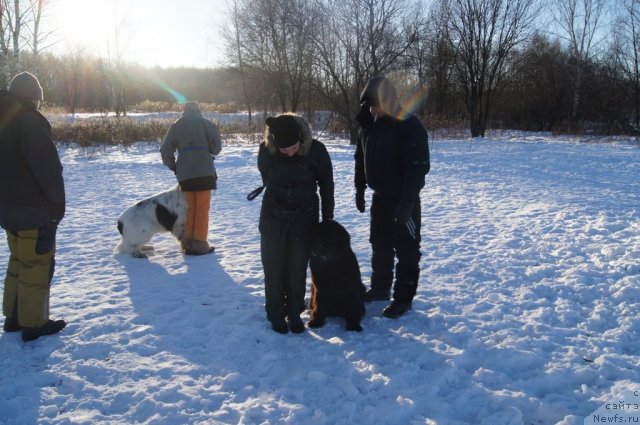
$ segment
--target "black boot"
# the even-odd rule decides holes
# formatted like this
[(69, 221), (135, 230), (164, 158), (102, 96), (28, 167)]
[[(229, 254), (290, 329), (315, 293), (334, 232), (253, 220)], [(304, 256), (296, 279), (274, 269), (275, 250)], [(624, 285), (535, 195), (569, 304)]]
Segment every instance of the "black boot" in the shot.
[(278, 333), (282, 334), (286, 334), (289, 332), (289, 328), (286, 321), (283, 319), (278, 319), (280, 320), (275, 320), (271, 321), (272, 327), (273, 330)]
[(66, 322), (63, 320), (49, 320), (44, 325), (35, 328), (27, 327), (22, 327), (22, 341), (31, 341), (35, 340), (41, 336), (51, 335), (60, 332), (66, 326)]
[(394, 300), (390, 305), (386, 307), (383, 311), (383, 315), (388, 318), (398, 318), (405, 314), (406, 312), (412, 308), (412, 302), (405, 303)]
[(390, 290), (378, 289), (370, 288), (365, 293), (365, 302), (380, 301), (386, 301), (390, 300)]
[(304, 324), (299, 316), (289, 317), (288, 322), (289, 328), (292, 332), (297, 334), (301, 333), (305, 331), (305, 327)]
[(18, 322), (17, 318), (7, 317), (6, 316), (3, 328), (4, 332), (7, 333), (20, 331), (22, 329)]

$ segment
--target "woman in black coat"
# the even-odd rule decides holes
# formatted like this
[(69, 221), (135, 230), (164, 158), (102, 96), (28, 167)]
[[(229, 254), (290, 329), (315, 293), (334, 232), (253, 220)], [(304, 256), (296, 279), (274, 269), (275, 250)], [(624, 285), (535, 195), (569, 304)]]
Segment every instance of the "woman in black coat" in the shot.
[[(264, 141), (260, 144), (258, 156), (258, 167), (261, 174), (265, 191), (260, 214), (259, 229), (261, 236), (261, 256), (265, 277), (266, 313), (274, 331), (285, 334), (290, 330), (295, 333), (304, 332), (304, 325), (300, 317), (305, 308), (304, 301), (309, 253), (310, 236), (314, 226), (319, 220), (319, 209), (323, 220), (333, 219), (334, 201), (334, 189), (332, 163), (324, 144), (312, 138), (311, 130), (308, 124), (302, 117), (292, 114), (284, 114), (276, 117), (267, 117)], [(320, 200), (317, 193), (319, 188)]]

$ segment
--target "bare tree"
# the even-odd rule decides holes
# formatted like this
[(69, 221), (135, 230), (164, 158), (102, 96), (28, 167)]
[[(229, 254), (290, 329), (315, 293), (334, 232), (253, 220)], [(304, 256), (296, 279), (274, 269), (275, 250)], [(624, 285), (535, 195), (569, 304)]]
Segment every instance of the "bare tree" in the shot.
[(28, 28), (30, 35), (28, 42), (30, 44), (33, 55), (36, 56), (43, 50), (48, 48), (55, 44), (55, 41), (50, 41), (54, 31), (42, 31), (42, 22), (46, 19), (48, 10), (53, 0), (30, 0), (31, 24)]
[(127, 32), (126, 11), (123, 12), (120, 1), (115, 0), (112, 5), (113, 33), (108, 46), (108, 50), (107, 54), (109, 66), (109, 80), (112, 96), (112, 106), (117, 117), (126, 116), (128, 105), (128, 94), (129, 86), (126, 71), (125, 53), (129, 40)]
[(290, 13), (288, 25), (284, 25), (288, 19), (282, 19), (283, 25), (281, 31), (282, 49), (278, 56), (286, 75), (290, 89), (289, 101), (291, 106), (291, 111), (298, 111), (305, 88), (305, 83), (309, 81), (313, 59), (314, 18), (311, 0), (288, 0), (285, 4), (285, 16)]
[(241, 6), (239, 0), (233, 0), (229, 8), (227, 16), (230, 22), (226, 32), (224, 34), (226, 41), (227, 51), (232, 63), (236, 65), (240, 74), (240, 78), (242, 83), (242, 96), (248, 111), (248, 121), (252, 123), (252, 110), (251, 99), (249, 95), (248, 84), (248, 77), (243, 53), (242, 36), (241, 32), (242, 24)]
[(507, 74), (508, 58), (518, 44), (526, 38), (534, 20), (534, 5), (536, 0), (440, 0), (447, 17), (447, 34), (449, 42), (455, 53), (456, 60), (454, 65), (455, 73), (469, 116), (472, 137), (484, 136), (490, 112), (503, 85)]
[(569, 60), (567, 50), (562, 48), (559, 40), (550, 38), (546, 32), (539, 31), (534, 34), (524, 48), (520, 49), (514, 60), (515, 66), (514, 75), (510, 82), (507, 95), (500, 98), (500, 105), (495, 105), (499, 110), (501, 119), (511, 125), (530, 130), (545, 131), (550, 131), (557, 127), (566, 117), (566, 112), (570, 104), (571, 84), (565, 69)]
[(7, 13), (6, 0), (0, 0), (0, 87), (4, 88), (7, 87), (11, 73), (9, 55), (9, 43), (7, 27), (7, 20), (8, 18)]
[(3, 78), (7, 84), (11, 74), (16, 70), (20, 68), (21, 34), (25, 13), (21, 11), (21, 5), (20, 0), (0, 0), (2, 26), (0, 30), (2, 54), (2, 72)]
[(603, 40), (604, 36), (601, 32), (603, 14), (606, 0), (558, 0), (553, 11), (554, 16), (559, 29), (557, 35), (568, 43), (569, 48), (574, 58), (574, 64), (571, 73), (573, 85), (573, 97), (569, 120), (575, 120), (580, 106), (582, 85), (586, 66), (594, 54), (594, 48)]
[(625, 0), (618, 12), (617, 23), (614, 28), (614, 46), (615, 68), (623, 74), (626, 81), (628, 81), (632, 89), (633, 104), (634, 108), (633, 115), (633, 121), (636, 131), (640, 131), (640, 0)]
[(6, 84), (12, 73), (21, 69), (21, 54), (24, 46), (30, 46), (32, 54), (36, 57), (41, 50), (50, 46), (41, 44), (50, 36), (50, 32), (42, 32), (41, 25), (45, 15), (45, 11), (50, 3), (55, 0), (0, 0), (0, 82)]
[(9, 20), (11, 27), (12, 36), (13, 44), (13, 52), (14, 62), (18, 68), (19, 67), (20, 59), (20, 34), (22, 27), (22, 15), (20, 11), (20, 0), (14, 0), (13, 15), (14, 20)]
[(419, 77), (420, 87), (429, 87), (429, 97), (435, 113), (441, 115), (452, 112), (448, 110), (454, 90), (452, 82), (454, 69), (454, 54), (447, 37), (446, 12), (443, 8), (442, 3), (438, 3), (429, 10), (428, 18), (420, 30), (419, 42), (416, 46), (417, 59), (413, 64)]
[[(233, 31), (226, 37), (227, 50), (233, 52), (231, 57), (234, 64), (245, 71), (251, 70), (254, 75), (258, 73), (263, 81), (267, 82), (271, 94), (275, 95), (276, 102), (282, 111), (296, 111), (301, 101), (305, 81), (308, 77), (312, 63), (312, 32), (314, 28), (311, 12), (311, 0), (239, 0), (234, 3), (231, 14)], [(264, 104), (270, 104), (269, 94), (264, 93)]]
[(75, 115), (77, 106), (78, 105), (80, 86), (82, 68), (86, 60), (86, 56), (83, 50), (80, 49), (70, 55), (65, 62), (65, 71), (62, 76), (62, 81), (66, 98), (66, 108), (68, 113)]
[(351, 141), (355, 142), (358, 127), (353, 118), (359, 109), (359, 94), (370, 77), (389, 73), (401, 68), (403, 64), (400, 59), (408, 54), (408, 50), (417, 40), (417, 25), (402, 25), (404, 19), (409, 19), (413, 11), (408, 1), (400, 0), (315, 0), (319, 14), (317, 20), (318, 33), (315, 38), (315, 80), (316, 86), (337, 113), (341, 121), (349, 127)]
[(98, 83), (96, 85), (96, 99), (93, 105), (103, 116), (107, 115), (109, 113), (111, 106), (111, 89), (108, 76), (109, 72), (109, 64), (104, 61), (104, 59), (98, 59), (96, 66), (97, 78)]

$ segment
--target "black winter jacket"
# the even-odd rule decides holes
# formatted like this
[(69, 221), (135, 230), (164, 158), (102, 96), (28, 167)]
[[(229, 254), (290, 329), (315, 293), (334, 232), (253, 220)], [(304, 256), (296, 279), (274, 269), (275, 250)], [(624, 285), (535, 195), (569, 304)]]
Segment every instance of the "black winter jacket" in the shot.
[(311, 138), (311, 132), (306, 121), (300, 117), (297, 122), (300, 127), (303, 138), (299, 151), (292, 157), (287, 157), (279, 152), (268, 132), (265, 135), (265, 140), (260, 145), (258, 155), (258, 167), (266, 190), (263, 199), (260, 217), (260, 233), (265, 234), (281, 234), (284, 228), (288, 228), (299, 221), (307, 224), (319, 221), (318, 212), (320, 208), (318, 196), (318, 187), (320, 192), (322, 219), (332, 219), (334, 212), (334, 191), (333, 172), (331, 160), (324, 144)]
[(54, 144), (49, 123), (44, 116), (39, 113), (31, 102), (23, 101), (6, 91), (0, 91), (0, 226), (14, 232), (21, 230), (40, 228), (46, 224), (56, 224), (63, 218), (65, 211), (65, 193), (61, 162)]
[(430, 162), (427, 132), (417, 118), (412, 115), (404, 121), (389, 115), (374, 120), (369, 112), (363, 110), (356, 118), (361, 126), (358, 137), (355, 155), (355, 172), (354, 181), (356, 189), (364, 191), (367, 185), (378, 195), (386, 199), (409, 207), (413, 205), (425, 183), (425, 177), (430, 169)]

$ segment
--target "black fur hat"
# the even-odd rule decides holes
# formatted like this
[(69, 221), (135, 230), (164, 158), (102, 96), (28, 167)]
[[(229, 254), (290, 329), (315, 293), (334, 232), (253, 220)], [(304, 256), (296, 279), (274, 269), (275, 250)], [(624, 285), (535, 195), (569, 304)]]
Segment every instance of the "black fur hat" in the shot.
[(268, 127), (270, 132), (273, 136), (274, 143), (277, 148), (282, 149), (289, 147), (301, 141), (301, 132), (295, 117), (288, 115), (281, 115), (277, 117), (270, 117), (266, 118), (265, 123)]

